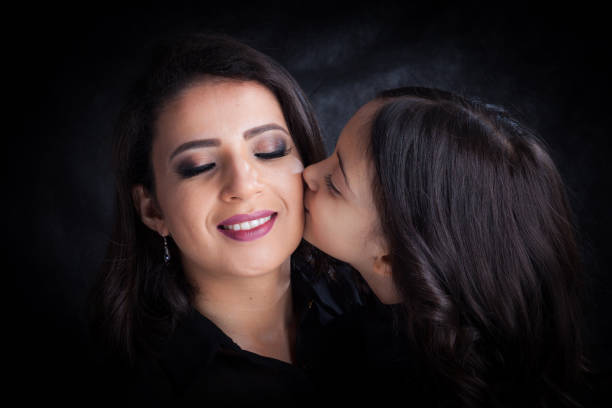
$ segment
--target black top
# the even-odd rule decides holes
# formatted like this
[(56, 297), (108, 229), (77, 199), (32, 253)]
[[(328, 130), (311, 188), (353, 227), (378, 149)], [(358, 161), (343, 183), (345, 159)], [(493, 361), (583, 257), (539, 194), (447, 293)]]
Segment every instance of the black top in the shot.
[(317, 344), (311, 346), (313, 352), (309, 374), (318, 391), (327, 395), (328, 401), (340, 403), (344, 405), (366, 406), (372, 404), (376, 406), (384, 406), (386, 402), (394, 402), (399, 398), (403, 401), (410, 401), (410, 406), (429, 406), (434, 397), (428, 375), (417, 355), (409, 348), (406, 340), (395, 323), (391, 308), (381, 303), (373, 296), (366, 304), (358, 305), (335, 319), (325, 326), (316, 340)]
[(324, 282), (311, 282), (305, 273), (292, 269), (292, 292), (294, 309), (298, 320), (293, 364), (262, 356), (242, 349), (211, 321), (194, 309), (178, 326), (162, 349), (159, 358), (143, 362), (140, 367), (136, 382), (130, 386), (130, 399), (142, 406), (160, 406), (170, 404), (216, 403), (228, 406), (261, 401), (273, 401), (304, 405), (317, 389), (312, 379), (313, 360), (320, 351), (322, 328), (343, 313), (342, 303), (335, 300)]

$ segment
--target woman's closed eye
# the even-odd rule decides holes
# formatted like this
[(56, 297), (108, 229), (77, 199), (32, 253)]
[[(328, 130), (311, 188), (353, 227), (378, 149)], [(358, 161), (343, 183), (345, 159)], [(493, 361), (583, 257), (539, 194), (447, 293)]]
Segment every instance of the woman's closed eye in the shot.
[(292, 148), (285, 148), (285, 146), (282, 146), (282, 148), (277, 149), (271, 152), (267, 152), (255, 153), (255, 156), (261, 159), (266, 160), (278, 158), (288, 155), (291, 152)]
[(331, 174), (329, 174), (325, 176), (325, 182), (329, 191), (333, 194), (341, 195), (340, 191), (339, 191), (333, 183), (331, 179)]
[[(201, 165), (197, 166), (189, 162), (178, 165), (176, 170), (180, 177), (184, 179), (187, 179), (209, 171), (216, 167), (216, 163), (214, 162)], [(287, 148), (283, 145), (272, 152), (262, 152), (253, 154), (258, 158), (264, 160), (269, 160), (278, 158), (283, 157), (287, 155), (291, 152), (292, 148)]]
[(190, 178), (195, 176), (209, 171), (213, 169), (217, 164), (213, 162), (198, 166), (196, 166), (189, 164), (182, 164), (177, 167), (177, 172), (181, 177), (185, 179)]

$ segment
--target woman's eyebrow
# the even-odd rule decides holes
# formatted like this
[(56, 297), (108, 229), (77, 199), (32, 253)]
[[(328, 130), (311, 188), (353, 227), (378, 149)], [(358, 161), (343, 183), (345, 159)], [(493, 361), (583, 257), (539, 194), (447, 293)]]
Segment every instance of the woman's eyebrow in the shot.
[(270, 130), (279, 130), (283, 132), (289, 136), (289, 134), (287, 130), (281, 126), (275, 123), (270, 123), (259, 126), (246, 130), (243, 134), (244, 139), (247, 140), (255, 136)]
[(169, 161), (177, 155), (187, 150), (196, 148), (209, 147), (215, 147), (220, 145), (220, 140), (215, 138), (213, 139), (205, 139), (193, 140), (182, 144), (176, 148), (169, 158)]
[[(216, 138), (210, 139), (202, 139), (194, 140), (184, 143), (177, 147), (169, 157), (169, 161), (179, 154), (190, 149), (208, 147), (217, 147), (221, 144), (220, 140)], [(266, 124), (249, 129), (243, 132), (243, 138), (247, 140), (262, 133), (272, 130), (280, 130), (289, 136), (288, 131), (280, 125), (273, 123)]]

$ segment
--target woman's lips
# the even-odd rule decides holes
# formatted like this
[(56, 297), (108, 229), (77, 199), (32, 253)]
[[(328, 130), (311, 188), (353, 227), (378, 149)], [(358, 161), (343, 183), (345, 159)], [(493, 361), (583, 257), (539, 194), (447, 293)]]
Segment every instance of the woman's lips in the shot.
[(248, 214), (237, 214), (219, 223), (219, 226), (226, 225), (238, 224), (244, 222), (253, 220), (269, 216), (276, 212), (269, 210), (261, 210)]
[(278, 214), (275, 212), (267, 210), (253, 212), (249, 214), (237, 214), (225, 220), (221, 223), (217, 227), (223, 234), (232, 239), (239, 241), (249, 241), (257, 239), (267, 234), (272, 228)]

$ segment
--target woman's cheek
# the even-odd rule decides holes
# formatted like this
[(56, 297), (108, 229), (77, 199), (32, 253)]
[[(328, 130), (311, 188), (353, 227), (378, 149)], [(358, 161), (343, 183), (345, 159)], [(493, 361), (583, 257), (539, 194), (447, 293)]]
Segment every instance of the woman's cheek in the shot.
[(292, 195), (291, 203), (286, 204), (290, 207), (289, 210), (289, 214), (293, 213), (296, 220), (295, 222), (298, 227), (299, 225), (299, 233), (300, 237), (302, 236), (304, 227), (305, 217), (303, 201), (303, 197), (304, 193), (303, 188), (303, 182), (301, 174), (292, 174), (292, 188), (291, 197)]
[(211, 208), (210, 196), (210, 192), (204, 190), (202, 191), (184, 191), (174, 196), (172, 214), (176, 215), (171, 220), (175, 240), (178, 246), (188, 252), (198, 252), (204, 246), (206, 247), (210, 245), (211, 231), (208, 230), (214, 227), (206, 225), (214, 208)]
[(281, 198), (286, 204), (289, 210), (303, 213), (303, 180), (300, 172), (296, 172), (301, 167), (303, 171), (302, 163), (296, 158), (290, 157), (279, 163), (261, 168), (260, 171), (263, 183), (271, 187), (277, 191)]
[(302, 173), (304, 170), (304, 166), (300, 159), (294, 156), (289, 156), (286, 165), (287, 169), (285, 170), (287, 171), (291, 174), (297, 174), (301, 175)]
[(257, 170), (262, 178), (269, 180), (282, 176), (297, 176), (301, 179), (301, 173), (303, 172), (304, 168), (303, 164), (299, 157), (292, 154), (280, 158), (269, 161), (262, 161), (256, 162)]

